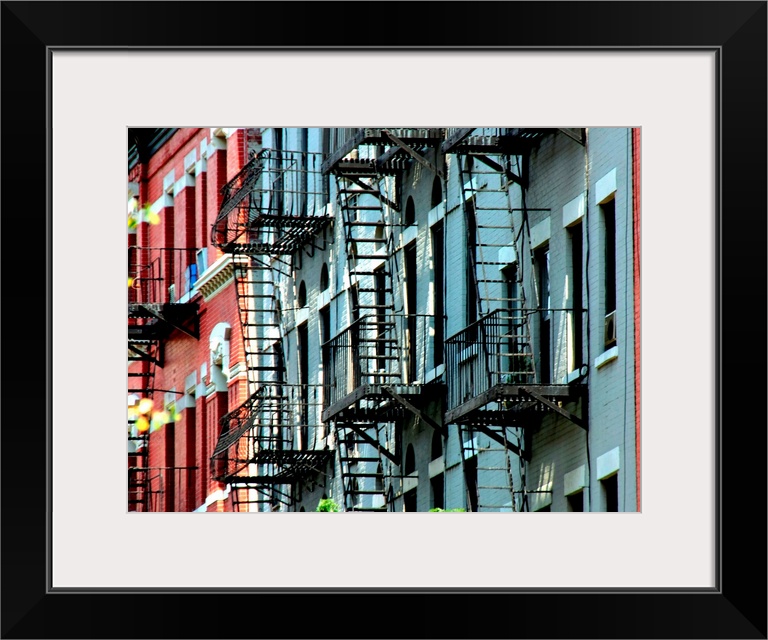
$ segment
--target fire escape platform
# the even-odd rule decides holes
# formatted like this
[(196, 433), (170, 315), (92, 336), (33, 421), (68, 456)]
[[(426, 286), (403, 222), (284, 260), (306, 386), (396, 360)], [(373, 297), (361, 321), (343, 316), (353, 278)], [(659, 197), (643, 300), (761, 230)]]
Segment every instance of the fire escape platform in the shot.
[(471, 135), (475, 129), (458, 129), (449, 135), (441, 145), (441, 152), (445, 154), (468, 154), (472, 153), (479, 154), (487, 153), (492, 154), (519, 155), (528, 151), (534, 143), (547, 134), (553, 133), (557, 129), (533, 129), (523, 128), (511, 129), (508, 134), (498, 135)]
[[(389, 389), (397, 395), (409, 401), (416, 401), (421, 396), (423, 387), (419, 385), (381, 384), (362, 385), (327, 408), (323, 410), (321, 419), (325, 422), (329, 420), (346, 421), (360, 421), (364, 420), (381, 421), (386, 421), (394, 415), (401, 415), (403, 407), (389, 394)], [(362, 401), (374, 400), (380, 403), (376, 408), (363, 408), (356, 406)]]
[(177, 329), (194, 338), (199, 338), (199, 306), (198, 301), (182, 303), (129, 303), (128, 308), (128, 318), (148, 320), (153, 321), (142, 324), (129, 324), (129, 339), (160, 339), (167, 336), (173, 329)]
[(507, 424), (511, 426), (523, 427), (531, 423), (526, 419), (533, 413), (557, 412), (586, 429), (579, 417), (571, 414), (561, 406), (566, 403), (571, 403), (587, 397), (587, 384), (552, 384), (548, 385), (534, 384), (496, 384), (489, 389), (475, 396), (456, 407), (447, 411), (444, 420), (446, 424), (489, 425)]
[(327, 450), (264, 450), (256, 453), (247, 460), (238, 461), (246, 464), (273, 465), (276, 469), (273, 473), (254, 476), (231, 475), (221, 477), (220, 481), (236, 485), (243, 484), (256, 486), (267, 485), (291, 484), (299, 481), (323, 470), (334, 454)]
[[(340, 171), (346, 173), (362, 170), (366, 165), (369, 170), (376, 170), (376, 160), (363, 160), (357, 161), (345, 159), (350, 153), (362, 145), (393, 146), (393, 141), (386, 132), (390, 133), (398, 139), (412, 147), (437, 146), (444, 140), (444, 130), (439, 128), (393, 128), (361, 128), (334, 152), (323, 162), (321, 169), (323, 174)], [(390, 166), (385, 162), (383, 168), (394, 171), (398, 167), (394, 165)], [(400, 152), (396, 152), (399, 160), (404, 159)]]
[(234, 242), (221, 246), (225, 252), (236, 254), (257, 255), (265, 254), (270, 255), (290, 255), (310, 242), (330, 224), (333, 218), (326, 215), (300, 216), (284, 216), (272, 214), (259, 214), (249, 223), (252, 231), (263, 229), (270, 230), (280, 228), (280, 233), (272, 242), (250, 243), (238, 243)]

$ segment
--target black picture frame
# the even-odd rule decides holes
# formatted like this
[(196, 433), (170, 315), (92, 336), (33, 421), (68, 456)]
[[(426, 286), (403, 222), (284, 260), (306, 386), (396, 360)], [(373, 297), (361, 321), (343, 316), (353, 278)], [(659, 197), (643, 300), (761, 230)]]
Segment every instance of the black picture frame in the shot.
[[(448, 3), (192, 2), (180, 13), (178, 2), (2, 2), (2, 144), (4, 232), (2, 246), (4, 321), (2, 465), (2, 638), (239, 638), (243, 637), (646, 638), (766, 638), (766, 431), (765, 426), (766, 150), (766, 2), (452, 2)], [(49, 589), (50, 464), (51, 374), (50, 362), (51, 306), (50, 236), (42, 237), (50, 222), (49, 73), (50, 53), (54, 48), (255, 47), (425, 47), (441, 49), (487, 47), (680, 49), (709, 48), (717, 52), (720, 75), (718, 220), (718, 366), (717, 588), (711, 591), (645, 590), (615, 592), (533, 591), (524, 593), (389, 591), (363, 593), (286, 591), (281, 593), (107, 591), (52, 593)], [(210, 23), (288, 25), (292, 28), (263, 28), (256, 35), (243, 28), (200, 29), (201, 15)], [(72, 301), (72, 313), (97, 314), (97, 301)], [(467, 17), (482, 11), (495, 17), (476, 29), (466, 29)], [(382, 18), (391, 7), (408, 15), (408, 27)], [(167, 614), (157, 621), (149, 613), (159, 597)], [(142, 28), (174, 18), (173, 30)], [(71, 416), (73, 430), (84, 416)]]

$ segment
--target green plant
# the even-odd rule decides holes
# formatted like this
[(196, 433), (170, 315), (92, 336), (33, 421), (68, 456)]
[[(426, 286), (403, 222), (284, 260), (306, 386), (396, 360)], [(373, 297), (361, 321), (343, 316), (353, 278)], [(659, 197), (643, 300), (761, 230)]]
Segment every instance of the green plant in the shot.
[(428, 511), (431, 512), (466, 512), (466, 509), (462, 508), (443, 509), (441, 508), (432, 508)]
[(321, 499), (317, 507), (316, 512), (339, 512), (340, 510), (339, 506), (334, 500), (330, 499)]

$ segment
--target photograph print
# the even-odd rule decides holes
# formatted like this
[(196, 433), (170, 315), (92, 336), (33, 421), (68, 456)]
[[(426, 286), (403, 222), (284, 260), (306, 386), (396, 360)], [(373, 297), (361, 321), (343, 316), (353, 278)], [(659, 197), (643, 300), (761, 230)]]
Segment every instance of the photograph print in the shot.
[(639, 268), (640, 128), (410, 128), (188, 127), (128, 129), (127, 186), (128, 248), (127, 452), (129, 512), (640, 512), (640, 272)]

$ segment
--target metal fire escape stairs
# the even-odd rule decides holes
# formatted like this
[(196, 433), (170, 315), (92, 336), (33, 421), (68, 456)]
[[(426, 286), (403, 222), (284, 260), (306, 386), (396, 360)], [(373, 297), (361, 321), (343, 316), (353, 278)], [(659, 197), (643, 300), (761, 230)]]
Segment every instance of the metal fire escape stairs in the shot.
[[(140, 316), (132, 319), (129, 311), (128, 338), (128, 362), (142, 362), (140, 371), (129, 371), (129, 394), (153, 399), (156, 367), (163, 365), (163, 355), (162, 342), (158, 336), (156, 326), (147, 323)], [(136, 429), (137, 415), (128, 415), (128, 438), (129, 456), (134, 457), (134, 463), (129, 467), (128, 486), (128, 500), (129, 510), (149, 511), (151, 486), (149, 464), (149, 431), (141, 433)]]
[(232, 255), (234, 280), (243, 340), (243, 351), (247, 375), (248, 399), (221, 419), (221, 432), (212, 455), (213, 479), (229, 484), (233, 511), (277, 510), (293, 505), (295, 488), (301, 480), (323, 468), (331, 455), (326, 451), (308, 449), (305, 442), (300, 447), (296, 437), (306, 413), (300, 403), (307, 401), (296, 385), (288, 382), (283, 341), (283, 317), (279, 294), (279, 277), (290, 278), (290, 257), (315, 239), (331, 220), (324, 210), (307, 210), (307, 202), (320, 194), (319, 180), (320, 155), (306, 152), (263, 149), (223, 188), (223, 201), (212, 231), (212, 243)]
[[(133, 285), (129, 287), (128, 304), (128, 363), (142, 363), (138, 371), (133, 368), (128, 371), (128, 393), (142, 398), (155, 399), (155, 379), (157, 367), (164, 367), (164, 342), (173, 330), (178, 330), (197, 339), (199, 335), (199, 320), (197, 303), (189, 301), (180, 303), (170, 298), (168, 293), (169, 285), (175, 284), (175, 274), (181, 273), (180, 265), (174, 265), (184, 254), (195, 253), (194, 249), (176, 251), (132, 246), (128, 253), (128, 271)], [(149, 466), (150, 431), (138, 432), (136, 428), (137, 416), (128, 416), (128, 437), (129, 455), (135, 458), (136, 463), (128, 468), (128, 504), (130, 510), (150, 511), (153, 496), (162, 491), (153, 488), (153, 481), (158, 480), (162, 483), (162, 475), (151, 476), (153, 470)]]
[(396, 443), (394, 422), (381, 422), (380, 409), (392, 403), (391, 399), (383, 394), (383, 389), (400, 383), (399, 352), (396, 334), (393, 283), (394, 236), (391, 215), (393, 202), (381, 191), (382, 177), (377, 170), (374, 159), (353, 159), (339, 163), (334, 173), (337, 197), (344, 235), (349, 281), (349, 303), (354, 335), (354, 353), (359, 369), (360, 383), (370, 383), (374, 392), (359, 400), (354, 411), (347, 410), (332, 418), (337, 449), (344, 511), (386, 511), (389, 502), (385, 487), (384, 470), (399, 463), (398, 453), (391, 445)]
[[(447, 411), (445, 423), (457, 423), (470, 509), (474, 511), (525, 511), (529, 509), (526, 481), (526, 461), (530, 459), (530, 432), (524, 428), (544, 412), (555, 410), (566, 415), (557, 400), (542, 394), (530, 323), (534, 317), (527, 300), (523, 265), (519, 259), (529, 235), (528, 214), (533, 210), (525, 207), (525, 195), (528, 185), (528, 155), (532, 146), (548, 131), (517, 129), (488, 134), (481, 130), (461, 129), (453, 132), (443, 146), (444, 152), (456, 154), (468, 245), (467, 255), (476, 305), (476, 321), (448, 342), (455, 341), (453, 347), (477, 359), (473, 388), (485, 389), (482, 399), (473, 398), (462, 408)], [(511, 200), (511, 187), (518, 184), (523, 193), (523, 207), (514, 209)], [(502, 269), (510, 266), (510, 253), (518, 260), (511, 279), (502, 275)], [(523, 222), (516, 229), (515, 212)]]
[(399, 272), (396, 253), (395, 230), (403, 225), (393, 219), (400, 206), (397, 197), (401, 172), (415, 159), (428, 163), (415, 148), (439, 145), (441, 130), (407, 129), (360, 129), (324, 163), (324, 172), (334, 174), (339, 211), (342, 219), (349, 280), (351, 326), (346, 330), (350, 339), (340, 347), (351, 350), (354, 391), (323, 412), (323, 419), (333, 422), (343, 494), (343, 508), (347, 511), (385, 511), (394, 509), (395, 487), (403, 476), (393, 471), (401, 462), (401, 428), (405, 412), (410, 411), (437, 428), (417, 407), (418, 389), (403, 377), (403, 340), (397, 335), (400, 327), (397, 321), (403, 310), (396, 309), (394, 288)]

